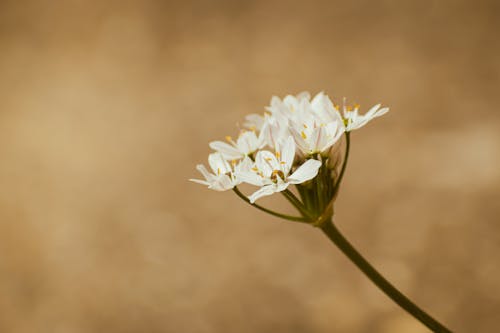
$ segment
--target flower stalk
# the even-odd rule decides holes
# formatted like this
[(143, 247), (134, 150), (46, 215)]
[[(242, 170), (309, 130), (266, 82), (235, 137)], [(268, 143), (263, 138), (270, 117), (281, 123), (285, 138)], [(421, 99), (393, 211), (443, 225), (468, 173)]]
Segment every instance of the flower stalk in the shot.
[(340, 232), (334, 224), (333, 221), (328, 221), (321, 224), (321, 230), (352, 262), (383, 292), (402, 308), (427, 327), (434, 332), (445, 333), (451, 331), (410, 300), (410, 299), (397, 289), (374, 268), (351, 244)]

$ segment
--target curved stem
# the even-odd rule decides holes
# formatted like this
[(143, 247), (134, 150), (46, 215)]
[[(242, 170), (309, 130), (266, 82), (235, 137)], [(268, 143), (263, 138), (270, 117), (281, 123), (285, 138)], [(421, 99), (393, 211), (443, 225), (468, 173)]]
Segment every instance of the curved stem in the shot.
[(304, 217), (309, 219), (311, 218), (311, 214), (309, 212), (303, 204), (290, 190), (286, 189), (285, 190), (281, 192), (290, 203), (299, 210), (299, 211)]
[(342, 166), (339, 176), (335, 184), (333, 191), (333, 200), (335, 199), (338, 193), (339, 188), (345, 172), (349, 156), (350, 146), (350, 132), (345, 132), (346, 144), (346, 149)]
[(398, 290), (377, 271), (348, 241), (340, 232), (332, 222), (326, 221), (320, 227), (325, 234), (371, 281), (382, 291), (395, 302), (415, 318), (434, 332), (446, 332), (451, 333), (451, 331), (420, 308), (407, 297)]
[(297, 217), (279, 213), (266, 208), (254, 203), (252, 204), (248, 198), (236, 187), (234, 187), (233, 190), (239, 197), (249, 204), (258, 209), (276, 217), (296, 222), (301, 222), (305, 223), (309, 221), (309, 220), (303, 217)]

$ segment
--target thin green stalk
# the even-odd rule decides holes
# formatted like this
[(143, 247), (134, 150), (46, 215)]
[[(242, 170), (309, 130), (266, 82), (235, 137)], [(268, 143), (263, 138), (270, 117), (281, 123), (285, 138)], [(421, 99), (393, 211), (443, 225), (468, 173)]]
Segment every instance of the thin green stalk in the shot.
[(300, 213), (306, 218), (311, 219), (311, 215), (304, 205), (290, 190), (286, 189), (285, 190), (281, 192), (290, 203), (299, 210)]
[(338, 193), (340, 186), (342, 180), (345, 172), (349, 156), (350, 146), (350, 132), (345, 132), (346, 144), (345, 153), (343, 162), (341, 170), (338, 178), (335, 184), (333, 191), (333, 200), (335, 199)]
[(239, 197), (249, 204), (258, 209), (276, 217), (285, 219), (290, 221), (306, 223), (310, 221), (306, 218), (302, 217), (297, 217), (279, 213), (266, 208), (254, 203), (252, 204), (248, 198), (236, 187), (234, 187), (233, 190)]
[(383, 292), (401, 307), (427, 327), (434, 332), (451, 333), (451, 331), (415, 304), (411, 300), (398, 290), (377, 271), (348, 241), (340, 232), (332, 222), (326, 221), (319, 226), (325, 234), (362, 272)]

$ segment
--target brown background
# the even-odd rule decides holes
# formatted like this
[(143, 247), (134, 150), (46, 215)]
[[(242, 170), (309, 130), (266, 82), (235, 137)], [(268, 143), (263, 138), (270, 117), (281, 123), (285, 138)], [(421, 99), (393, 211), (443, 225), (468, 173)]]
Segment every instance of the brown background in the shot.
[[(336, 99), (346, 96), (366, 108), (378, 102), (391, 107), (390, 113), (354, 134), (352, 158), (336, 208), (338, 226), (381, 271), (418, 303), (458, 332), (492, 332), (500, 329), (500, 152), (500, 42), (500, 8), (497, 1), (226, 1), (172, 2), (150, 1), (0, 1), (0, 332), (423, 332), (427, 331), (382, 294), (316, 230), (310, 227), (284, 223), (251, 208), (230, 193), (215, 193), (186, 180), (197, 175), (194, 164), (206, 161), (208, 141), (236, 134), (235, 124), (248, 112), (261, 112), (272, 95), (323, 90)], [(286, 205), (276, 198), (275, 204), (285, 211)]]

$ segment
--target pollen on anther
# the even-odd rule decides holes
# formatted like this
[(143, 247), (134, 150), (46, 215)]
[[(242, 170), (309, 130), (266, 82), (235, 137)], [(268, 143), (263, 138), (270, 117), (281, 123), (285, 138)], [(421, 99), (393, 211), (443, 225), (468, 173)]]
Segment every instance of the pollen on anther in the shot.
[(258, 168), (256, 167), (252, 167), (251, 170), (257, 172), (258, 172)]
[(231, 142), (232, 141), (232, 137), (231, 136), (227, 136), (225, 137), (226, 141)]
[(275, 156), (279, 159), (281, 155), (280, 156), (280, 152), (276, 151), (275, 154)]
[(280, 163), (281, 165), (285, 165), (287, 163), (285, 161), (281, 161)]
[(360, 104), (354, 104), (354, 109), (359, 109), (360, 108)]
[(303, 127), (307, 129), (309, 127), (305, 124), (303, 124)]
[(301, 135), (303, 139), (307, 139), (307, 135), (303, 132), (305, 131), (301, 131)]
[(217, 174), (220, 175), (221, 173), (221, 171), (219, 167), (217, 170)]

